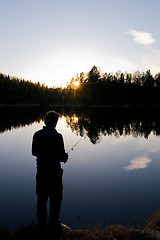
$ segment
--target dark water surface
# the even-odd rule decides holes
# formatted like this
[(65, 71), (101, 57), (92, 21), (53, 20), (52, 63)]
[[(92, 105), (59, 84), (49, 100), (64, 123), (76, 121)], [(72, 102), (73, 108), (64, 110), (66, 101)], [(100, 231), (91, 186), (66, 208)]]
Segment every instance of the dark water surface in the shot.
[[(50, 109), (56, 109), (61, 115), (56, 129), (63, 134), (66, 151), (68, 151), (75, 143), (79, 141), (75, 147), (69, 152), (69, 159), (67, 163), (62, 165), (64, 172), (63, 180), (64, 184), (63, 200), (62, 204), (61, 213), (62, 222), (73, 228), (84, 227), (91, 225), (99, 224), (103, 227), (109, 224), (118, 223), (127, 225), (132, 224), (142, 224), (160, 205), (160, 193), (159, 189), (160, 181), (160, 127), (159, 108), (148, 107), (144, 108), (72, 108), (56, 108), (50, 107)], [(35, 180), (36, 170), (35, 158), (31, 154), (31, 147), (32, 137), (35, 131), (43, 127), (43, 123), (42, 118), (47, 109), (33, 108), (4, 108), (0, 110), (0, 191), (0, 227), (8, 227), (15, 230), (20, 224), (26, 224), (36, 220), (35, 214), (36, 208)]]

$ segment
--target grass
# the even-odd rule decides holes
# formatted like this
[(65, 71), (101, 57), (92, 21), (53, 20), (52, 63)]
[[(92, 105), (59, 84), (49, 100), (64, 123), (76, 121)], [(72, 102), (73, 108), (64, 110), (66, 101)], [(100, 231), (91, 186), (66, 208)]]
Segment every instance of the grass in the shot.
[[(146, 240), (153, 239), (151, 240), (159, 239), (160, 233), (160, 209), (158, 209), (147, 221), (145, 226), (140, 230), (120, 225), (113, 225), (106, 227), (103, 231), (99, 226), (95, 227), (91, 227), (87, 230), (79, 229), (75, 230), (71, 230), (64, 225), (63, 226), (63, 235), (62, 239), (65, 240)], [(39, 235), (39, 232), (36, 224), (33, 223), (26, 226), (22, 225), (15, 231), (12, 234), (9, 229), (5, 229), (1, 228), (0, 231), (0, 240), (37, 240), (35, 239), (44, 240), (52, 240), (50, 239), (56, 240), (53, 235), (52, 236), (49, 232), (41, 233)]]
[(160, 207), (147, 221), (147, 222), (144, 228), (145, 231), (150, 232), (154, 231), (155, 232), (160, 233)]
[[(133, 239), (134, 240), (134, 238), (132, 238), (132, 229), (130, 229), (120, 225), (112, 225), (112, 226), (106, 228), (106, 229), (102, 230), (98, 227), (92, 227), (87, 230), (82, 230), (82, 229), (67, 231), (64, 230), (63, 235), (63, 240), (129, 240)], [(0, 239), (3, 240), (31, 240), (42, 239), (47, 240), (54, 239), (53, 235), (47, 234), (42, 234), (38, 235), (37, 227), (35, 224), (31, 224), (27, 226), (22, 226), (13, 233), (11, 234), (9, 230), (5, 229), (1, 229), (0, 232)]]

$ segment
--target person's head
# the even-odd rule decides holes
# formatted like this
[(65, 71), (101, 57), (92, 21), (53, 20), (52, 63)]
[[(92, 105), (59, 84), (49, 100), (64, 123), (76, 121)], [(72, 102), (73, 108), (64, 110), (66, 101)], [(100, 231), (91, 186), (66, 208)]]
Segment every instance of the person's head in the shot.
[(59, 114), (57, 112), (53, 111), (50, 111), (46, 113), (44, 119), (45, 125), (48, 127), (56, 127), (57, 122), (59, 117)]

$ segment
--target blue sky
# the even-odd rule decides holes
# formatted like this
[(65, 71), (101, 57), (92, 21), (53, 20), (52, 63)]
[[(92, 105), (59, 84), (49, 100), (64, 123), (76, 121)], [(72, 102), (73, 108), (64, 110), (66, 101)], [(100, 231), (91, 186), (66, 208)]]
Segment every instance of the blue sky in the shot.
[(153, 75), (160, 72), (160, 33), (159, 29), (160, 17), (159, 11), (160, 7), (160, 0), (0, 0), (0, 72), (35, 82), (43, 83), (49, 86), (65, 86), (68, 81), (82, 71), (86, 73), (95, 65), (101, 69), (103, 73), (115, 72), (119, 70), (133, 73), (137, 70), (144, 71), (150, 69)]

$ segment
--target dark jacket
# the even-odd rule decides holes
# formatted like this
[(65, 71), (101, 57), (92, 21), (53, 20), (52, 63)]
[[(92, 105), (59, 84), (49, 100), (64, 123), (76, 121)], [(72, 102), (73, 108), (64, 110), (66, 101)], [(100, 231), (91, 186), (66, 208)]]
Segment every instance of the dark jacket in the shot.
[(60, 162), (64, 162), (66, 159), (66, 154), (65, 152), (63, 138), (61, 134), (57, 132), (55, 128), (42, 127), (44, 128), (40, 130), (35, 133), (33, 137), (32, 148), (32, 155), (36, 156), (37, 158), (37, 174), (43, 175), (47, 174), (48, 175), (52, 174), (52, 175), (62, 168), (61, 167)]

